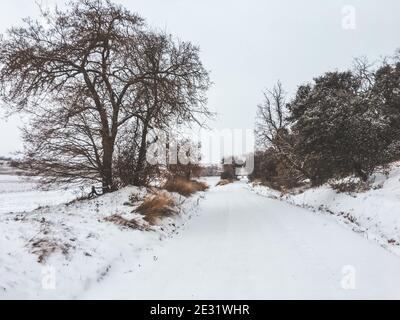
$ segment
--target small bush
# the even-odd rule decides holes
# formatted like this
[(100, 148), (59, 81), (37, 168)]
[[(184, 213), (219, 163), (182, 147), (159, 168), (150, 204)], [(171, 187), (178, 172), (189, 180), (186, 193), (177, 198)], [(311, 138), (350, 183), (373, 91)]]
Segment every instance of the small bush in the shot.
[(135, 210), (144, 215), (144, 219), (151, 224), (155, 224), (161, 219), (165, 217), (170, 216), (177, 213), (175, 206), (175, 202), (169, 195), (160, 193), (156, 195), (146, 198), (140, 206)]
[(249, 176), (250, 181), (257, 181), (273, 189), (280, 191), (292, 189), (303, 185), (303, 175), (296, 171), (295, 169), (288, 165), (284, 158), (272, 148), (271, 148), (264, 151), (259, 151), (254, 154), (254, 170)]
[(192, 180), (188, 180), (181, 178), (173, 178), (175, 179), (170, 179), (163, 185), (163, 189), (164, 189), (170, 192), (175, 192), (187, 197), (199, 191), (205, 191), (208, 187), (209, 186), (205, 183), (200, 181)]
[(236, 178), (234, 173), (227, 171), (225, 171), (221, 173), (221, 179), (224, 180), (232, 180)]

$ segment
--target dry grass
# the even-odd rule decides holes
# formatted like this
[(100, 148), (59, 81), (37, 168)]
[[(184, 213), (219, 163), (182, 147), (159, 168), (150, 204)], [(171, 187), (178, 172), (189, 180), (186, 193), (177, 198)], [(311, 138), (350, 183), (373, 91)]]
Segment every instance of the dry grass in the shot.
[(216, 185), (217, 186), (223, 186), (228, 184), (233, 183), (233, 180), (225, 179), (223, 179), (219, 181)]
[(61, 252), (62, 254), (66, 256), (68, 255), (69, 247), (71, 247), (67, 244), (64, 244), (59, 242), (55, 240), (47, 239), (39, 239), (31, 242), (31, 252), (36, 255), (38, 256), (38, 263), (45, 263), (48, 257), (52, 254), (57, 251)]
[(204, 191), (208, 189), (209, 187), (207, 183), (202, 181), (192, 180), (191, 182), (195, 187), (197, 191)]
[(110, 222), (120, 226), (132, 229), (143, 230), (147, 231), (148, 229), (149, 228), (140, 224), (140, 223), (133, 219), (129, 220), (117, 214), (114, 214), (114, 215), (107, 217), (104, 220), (108, 222)]
[(175, 192), (187, 197), (199, 191), (204, 191), (208, 189), (208, 185), (204, 182), (193, 180), (188, 180), (181, 178), (173, 178), (175, 179), (170, 179), (163, 185), (163, 189), (164, 189), (170, 192)]
[(156, 195), (146, 198), (140, 206), (135, 210), (144, 215), (144, 219), (152, 225), (157, 224), (158, 221), (165, 217), (170, 216), (177, 213), (174, 200), (170, 196), (166, 194), (161, 193)]

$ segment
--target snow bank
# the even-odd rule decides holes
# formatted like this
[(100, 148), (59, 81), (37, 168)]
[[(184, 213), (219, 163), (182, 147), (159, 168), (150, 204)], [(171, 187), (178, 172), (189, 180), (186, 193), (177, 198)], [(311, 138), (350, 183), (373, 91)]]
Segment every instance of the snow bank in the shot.
[[(150, 226), (150, 231), (143, 231), (126, 228), (105, 221), (106, 217), (116, 214), (128, 219), (134, 219), (143, 224), (143, 216), (134, 212), (134, 208), (128, 203), (130, 195), (135, 194), (139, 199), (147, 195), (147, 190), (143, 188), (128, 187), (92, 200), (77, 201), (39, 208), (33, 211), (22, 212), (21, 208), (17, 211), (19, 201), (22, 208), (27, 208), (24, 197), (31, 197), (30, 201), (38, 201), (38, 193), (30, 195), (29, 191), (1, 192), (0, 197), (1, 201), (7, 201), (8, 196), (15, 199), (15, 203), (9, 201), (0, 214), (0, 299), (74, 299), (107, 276), (108, 272), (118, 264), (130, 265), (133, 270), (140, 268), (137, 261), (139, 255), (150, 254), (153, 247), (166, 237), (171, 237), (196, 210), (198, 201), (203, 197), (201, 193), (187, 199), (175, 194), (173, 196), (181, 211), (179, 216), (164, 219), (161, 226)], [(57, 201), (64, 201), (70, 197), (69, 193), (60, 196)]]
[(339, 193), (328, 185), (324, 185), (317, 188), (311, 188), (299, 194), (287, 194), (283, 195), (279, 192), (264, 186), (256, 185), (249, 186), (253, 191), (257, 193), (265, 196), (283, 200), (295, 205), (310, 209), (316, 212), (323, 212), (332, 215), (336, 220), (357, 232), (363, 233), (366, 238), (375, 240), (384, 247), (400, 256), (400, 164), (393, 165), (388, 175), (376, 174), (371, 178), (373, 182), (370, 190), (363, 192), (349, 194), (347, 193)]

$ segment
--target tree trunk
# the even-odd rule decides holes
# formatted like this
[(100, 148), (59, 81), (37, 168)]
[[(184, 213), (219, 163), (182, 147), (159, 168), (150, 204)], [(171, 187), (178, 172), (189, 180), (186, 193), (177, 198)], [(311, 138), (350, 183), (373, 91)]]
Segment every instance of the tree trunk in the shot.
[(140, 186), (143, 184), (144, 180), (144, 173), (146, 157), (147, 149), (147, 140), (148, 128), (147, 124), (144, 124), (144, 127), (142, 132), (141, 143), (139, 151), (137, 163), (132, 184), (136, 186)]
[(103, 193), (107, 193), (113, 190), (114, 189), (113, 182), (112, 166), (113, 150), (114, 148), (112, 140), (110, 138), (106, 138), (104, 139), (103, 140), (103, 156), (102, 175), (102, 179)]
[(189, 168), (186, 173), (186, 178), (187, 180), (191, 180), (191, 169)]
[(354, 170), (357, 176), (364, 182), (368, 181), (368, 174), (363, 171), (362, 168), (361, 164), (358, 162), (354, 162)]

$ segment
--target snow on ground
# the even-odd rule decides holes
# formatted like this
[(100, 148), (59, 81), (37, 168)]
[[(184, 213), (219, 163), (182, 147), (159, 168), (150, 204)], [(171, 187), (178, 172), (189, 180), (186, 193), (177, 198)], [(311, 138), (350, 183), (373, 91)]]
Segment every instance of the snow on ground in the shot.
[(151, 226), (150, 231), (134, 230), (118, 226), (110, 222), (106, 222), (104, 218), (117, 214), (127, 219), (133, 219), (144, 225), (143, 216), (133, 212), (133, 207), (126, 204), (133, 193), (140, 199), (147, 195), (147, 190), (143, 188), (128, 187), (113, 193), (91, 200), (67, 202), (77, 196), (72, 190), (38, 191), (34, 182), (25, 182), (14, 176), (1, 176), (0, 187), (0, 299), (63, 299), (76, 298), (106, 276), (109, 271), (121, 264), (135, 268), (139, 267), (138, 257), (146, 252), (151, 252), (152, 248), (165, 238), (172, 236), (194, 213), (201, 194), (188, 199), (175, 194), (174, 198), (181, 208), (181, 216), (177, 217), (165, 218), (161, 226)]
[[(50, 206), (68, 202), (82, 195), (84, 190), (76, 186), (54, 186), (49, 190), (44, 190), (40, 188), (40, 186), (35, 177), (30, 177), (14, 175), (0, 175), (0, 214), (5, 213), (13, 212), (15, 213), (27, 211), (31, 211), (39, 207)], [(86, 189), (86, 194), (88, 193)]]
[[(106, 217), (117, 214), (142, 224), (143, 220), (127, 202), (133, 193), (139, 199), (148, 194), (148, 190), (129, 187), (95, 199), (48, 206), (31, 211), (15, 213), (7, 212), (0, 213), (0, 299), (64, 299), (68, 298), (85, 299), (121, 298), (126, 299), (261, 299), (265, 298), (342, 299), (374, 298), (400, 299), (400, 258), (338, 223), (338, 215), (317, 214), (277, 199), (259, 196), (250, 190), (246, 180), (220, 187), (215, 187), (216, 179), (210, 178), (209, 183), (212, 187), (205, 194), (200, 193), (188, 199), (174, 194), (176, 202), (182, 203), (180, 216), (166, 218), (160, 226), (152, 226), (150, 232), (124, 228), (105, 221)], [(381, 206), (391, 205), (385, 199), (386, 191), (395, 197), (399, 172), (394, 169), (383, 185), (380, 196), (372, 194), (365, 199), (381, 197)]]
[(276, 191), (264, 186), (256, 185), (249, 187), (255, 192), (262, 195), (283, 200), (295, 205), (308, 208), (314, 211), (323, 212), (330, 214), (336, 218), (339, 222), (348, 226), (355, 231), (362, 233), (366, 238), (375, 240), (384, 247), (400, 256), (400, 166), (398, 163), (393, 165), (387, 176), (386, 175), (377, 173), (371, 179), (373, 182), (370, 190), (364, 192), (354, 193), (339, 193), (327, 184), (317, 188), (311, 188), (299, 194), (289, 194), (281, 195), (280, 192)]
[(336, 223), (333, 217), (322, 214), (318, 215), (284, 202), (260, 196), (249, 190), (243, 180), (223, 187), (212, 187), (200, 204), (198, 214), (191, 219), (173, 239), (167, 239), (151, 253), (140, 258), (140, 267), (122, 263), (112, 270), (103, 281), (92, 287), (78, 298), (97, 299), (258, 299), (300, 298), (307, 299), (352, 299), (357, 298), (400, 299), (400, 258), (383, 249), (374, 242), (368, 240)]

